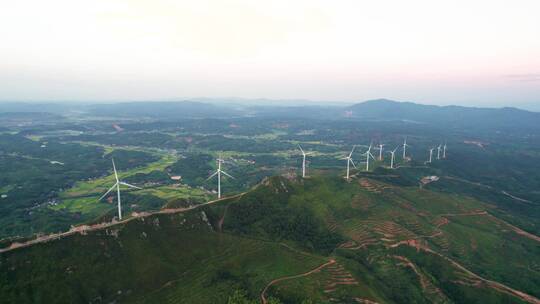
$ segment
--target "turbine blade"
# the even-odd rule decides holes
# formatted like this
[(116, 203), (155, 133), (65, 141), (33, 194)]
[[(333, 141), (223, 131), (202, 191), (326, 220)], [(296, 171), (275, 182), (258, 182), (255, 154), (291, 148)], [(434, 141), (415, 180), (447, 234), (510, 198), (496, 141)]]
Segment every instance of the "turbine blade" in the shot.
[(303, 149), (302, 149), (300, 145), (298, 145), (298, 147), (303, 155), (305, 155), (306, 154)]
[(215, 172), (206, 179), (207, 180), (209, 180), (216, 175), (217, 175), (218, 171)]
[(354, 151), (356, 146), (354, 144), (353, 147), (349, 155), (349, 159), (351, 157)]
[(224, 171), (222, 171), (220, 172), (227, 176), (231, 178), (235, 179), (235, 178)]
[(349, 159), (351, 163), (355, 169), (357, 168), (353, 160), (351, 159)]
[(124, 185), (128, 187), (138, 189), (143, 189), (141, 188), (136, 186), (120, 181), (119, 183), (122, 185)]
[(119, 182), (119, 181), (116, 168), (115, 165), (114, 159), (112, 158), (113, 169), (114, 173), (117, 183)]
[(117, 183), (115, 183), (106, 193), (101, 196), (98, 200), (99, 201), (101, 200), (109, 194), (117, 185)]

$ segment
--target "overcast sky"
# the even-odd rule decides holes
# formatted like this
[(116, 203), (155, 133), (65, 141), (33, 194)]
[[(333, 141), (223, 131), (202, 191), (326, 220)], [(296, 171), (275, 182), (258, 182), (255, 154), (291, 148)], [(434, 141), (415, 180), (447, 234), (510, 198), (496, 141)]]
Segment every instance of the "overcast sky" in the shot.
[(500, 105), (540, 104), (540, 0), (460, 0), (444, 1), (422, 0), (371, 1), (355, 0), (191, 0), (0, 0), (0, 100), (141, 100), (183, 97), (216, 97), (231, 96), (249, 98), (306, 99), (350, 102), (380, 97), (437, 104)]

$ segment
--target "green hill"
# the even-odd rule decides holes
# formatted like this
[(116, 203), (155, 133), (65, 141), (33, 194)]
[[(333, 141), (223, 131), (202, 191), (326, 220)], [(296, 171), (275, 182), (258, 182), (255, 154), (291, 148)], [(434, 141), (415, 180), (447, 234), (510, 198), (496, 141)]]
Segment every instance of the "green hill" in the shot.
[(445, 106), (425, 105), (409, 102), (400, 102), (384, 99), (366, 101), (351, 106), (345, 109), (352, 111), (352, 116), (357, 118), (379, 120), (402, 120), (441, 125), (445, 125), (455, 128), (471, 127), (483, 129), (500, 129), (525, 130), (528, 132), (540, 130), (540, 113), (527, 111), (515, 108), (484, 108), (457, 106)]
[(279, 177), (268, 178), (246, 194), (187, 211), (136, 218), (119, 224), (1, 253), (0, 258), (0, 297), (4, 303), (226, 303), (235, 291), (242, 290), (254, 301), (273, 297), (284, 303), (333, 303), (538, 303), (540, 280), (540, 253), (539, 238), (505, 222), (494, 215), (493, 206), (467, 196), (439, 192), (357, 176), (349, 182), (337, 177), (318, 176), (302, 180)]

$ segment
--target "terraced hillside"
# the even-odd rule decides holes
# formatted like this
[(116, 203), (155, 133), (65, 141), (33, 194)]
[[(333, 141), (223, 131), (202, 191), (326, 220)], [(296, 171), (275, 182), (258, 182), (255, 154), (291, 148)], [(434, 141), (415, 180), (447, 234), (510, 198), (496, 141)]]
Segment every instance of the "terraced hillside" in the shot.
[(252, 300), (265, 303), (272, 297), (284, 303), (300, 303), (305, 300), (314, 303), (540, 303), (540, 249), (538, 237), (509, 224), (495, 215), (493, 206), (467, 196), (445, 193), (388, 183), (365, 177), (356, 176), (349, 182), (337, 177), (318, 176), (305, 179), (274, 177), (268, 179), (248, 193), (191, 210), (179, 210), (137, 218), (93, 231), (86, 231), (55, 240), (0, 253), (0, 298), (9, 303), (63, 302), (68, 303), (226, 303), (236, 290), (244, 290)]

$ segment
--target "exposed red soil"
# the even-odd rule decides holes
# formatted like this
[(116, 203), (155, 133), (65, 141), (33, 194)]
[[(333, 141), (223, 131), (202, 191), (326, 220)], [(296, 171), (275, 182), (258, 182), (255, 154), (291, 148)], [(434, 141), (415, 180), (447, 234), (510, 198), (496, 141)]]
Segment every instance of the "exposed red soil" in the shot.
[(490, 214), (486, 215), (491, 218), (491, 219), (508, 227), (513, 231), (518, 234), (529, 239), (533, 240), (537, 242), (540, 242), (540, 237), (525, 231), (517, 227), (512, 225), (509, 223), (494, 216)]
[(455, 261), (450, 258), (435, 251), (430, 249), (427, 245), (417, 241), (418, 240), (408, 240), (406, 241), (399, 242), (388, 247), (392, 248), (404, 245), (415, 247), (418, 251), (422, 250), (427, 252), (438, 256), (444, 259), (450, 263), (455, 267), (462, 271), (473, 278), (478, 280), (485, 284), (488, 287), (496, 290), (516, 297), (528, 303), (535, 304), (540, 304), (540, 299), (533, 296), (507, 286), (501, 283), (494, 281), (486, 279), (474, 273)]
[(272, 280), (262, 291), (260, 297), (263, 304), (267, 304), (266, 293), (268, 289), (268, 288), (277, 283), (283, 281), (308, 276), (314, 273), (318, 272), (324, 268), (333, 264), (337, 262), (333, 259), (332, 259), (327, 262), (305, 273), (300, 274), (296, 275), (283, 277)]
[(450, 223), (450, 221), (445, 217), (440, 217), (433, 221), (433, 224), (437, 227), (435, 228), (439, 228)]
[(355, 298), (354, 299), (357, 303), (368, 304), (379, 304), (378, 302), (372, 301), (367, 299)]
[(418, 276), (420, 284), (424, 292), (428, 294), (435, 295), (440, 298), (447, 299), (446, 295), (438, 288), (434, 285), (432, 283), (421, 271), (419, 271), (415, 264), (405, 257), (401, 256), (393, 255), (394, 258), (400, 261), (399, 265), (411, 268), (415, 273)]
[(185, 208), (168, 208), (153, 212), (132, 213), (132, 216), (121, 221), (117, 221), (94, 224), (95, 225), (83, 225), (72, 227), (69, 231), (65, 232), (40, 236), (35, 239), (21, 243), (17, 242), (12, 243), (9, 247), (0, 249), (0, 253), (9, 251), (37, 244), (55, 240), (71, 235), (79, 233), (83, 235), (91, 231), (101, 230), (142, 218), (157, 214), (169, 214), (180, 213), (196, 209), (208, 205), (243, 196), (246, 192), (232, 196), (210, 201), (205, 203)]

